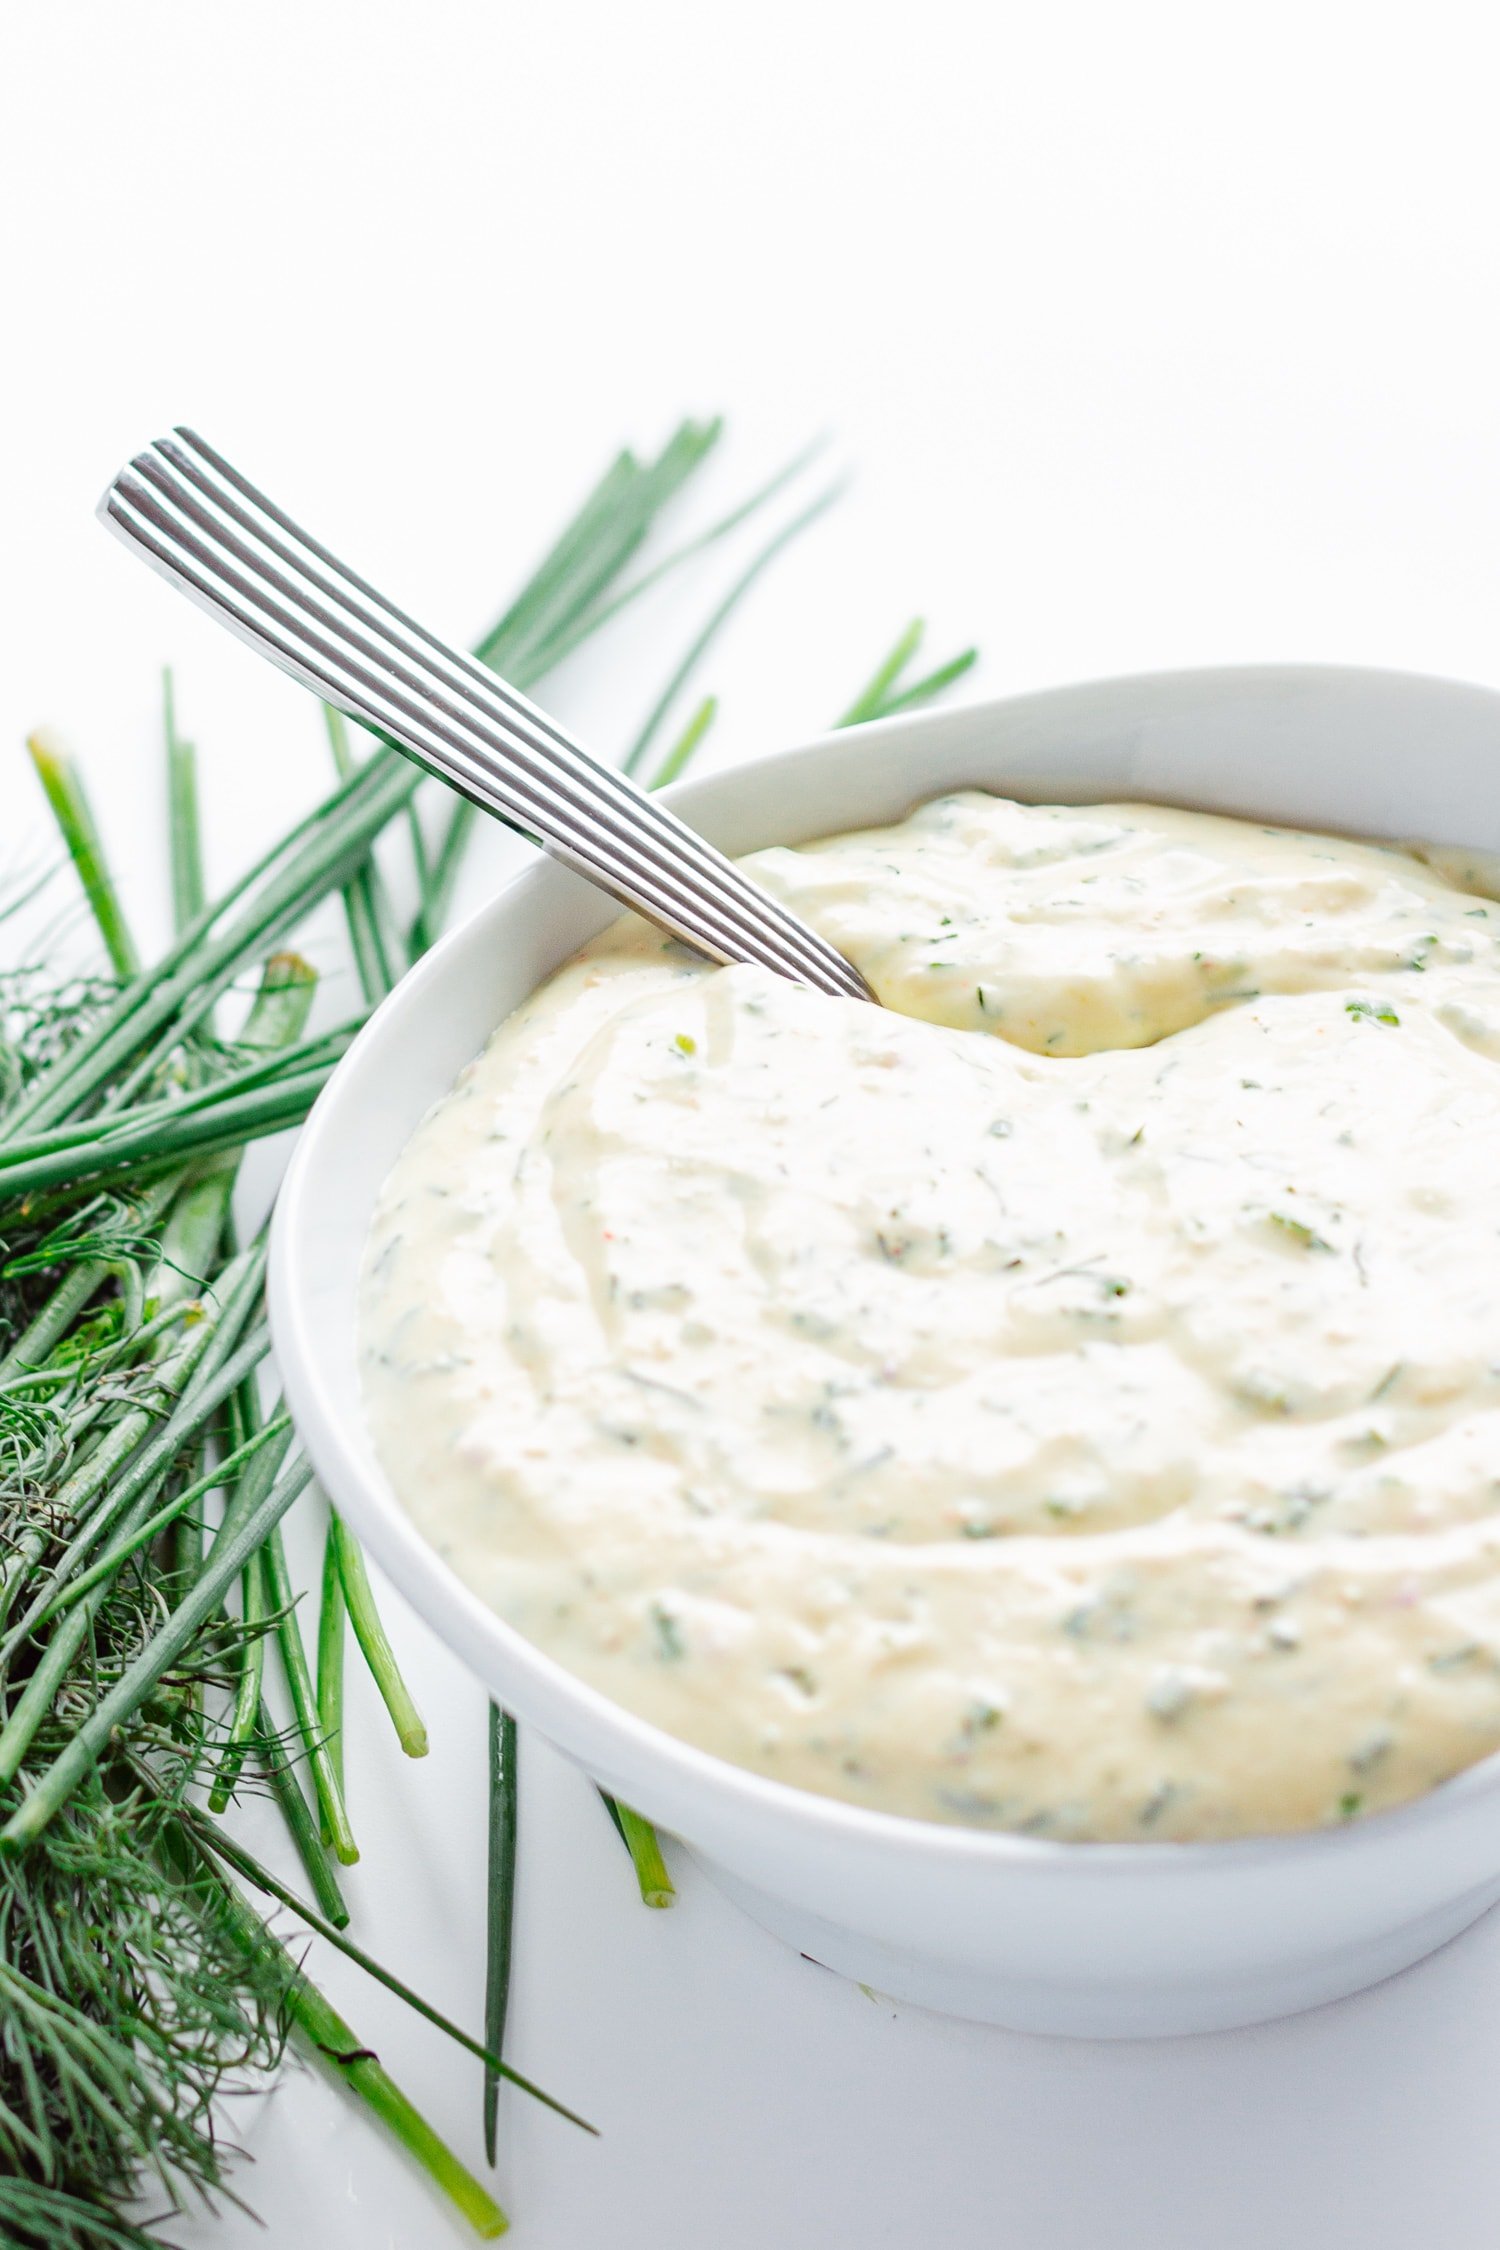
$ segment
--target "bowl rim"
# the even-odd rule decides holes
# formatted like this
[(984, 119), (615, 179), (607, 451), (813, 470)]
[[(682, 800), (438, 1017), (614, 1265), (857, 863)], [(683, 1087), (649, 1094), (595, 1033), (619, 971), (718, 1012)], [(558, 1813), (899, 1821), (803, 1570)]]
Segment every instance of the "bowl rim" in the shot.
[[(357, 1528), (405, 1598), (466, 1669), (479, 1674), (461, 1641), (488, 1640), (510, 1669), (533, 1675), (542, 1690), (621, 1739), (625, 1752), (670, 1770), (675, 1781), (816, 1836), (905, 1858), (1066, 1874), (1248, 1871), (1307, 1864), (1382, 1839), (1395, 1844), (1500, 1788), (1500, 1749), (1399, 1805), (1335, 1825), (1226, 1838), (1142, 1841), (1055, 1838), (968, 1827), (870, 1808), (744, 1767), (668, 1732), (597, 1689), (529, 1640), (475, 1594), (418, 1529), (383, 1476), (372, 1480), (348, 1439), (320, 1372), (317, 1337), (305, 1311), (305, 1218), (320, 1168), (336, 1155), (345, 1086), (356, 1070), (393, 1040), (393, 1026), (432, 989), (441, 990), (452, 959), (474, 943), (482, 924), (524, 917), (533, 894), (554, 888), (561, 870), (544, 858), (518, 869), (437, 941), (372, 1014), (334, 1070), (300, 1130), (274, 1206), (266, 1290), (278, 1370), (298, 1428), (320, 1474), (339, 1487), (339, 1506), (357, 1492)], [(663, 791), (663, 801), (690, 818), (694, 805), (727, 793), (748, 770), (767, 778), (860, 740), (924, 736), (959, 721), (1001, 716), (1078, 696), (1196, 686), (1228, 692), (1248, 686), (1400, 686), (1489, 701), (1500, 722), (1500, 691), (1458, 678), (1384, 667), (1331, 664), (1254, 663), (1157, 669), (1113, 675), (893, 716), (852, 729), (835, 729), (716, 773), (690, 776)], [(561, 1742), (563, 1755), (584, 1764), (580, 1754)]]

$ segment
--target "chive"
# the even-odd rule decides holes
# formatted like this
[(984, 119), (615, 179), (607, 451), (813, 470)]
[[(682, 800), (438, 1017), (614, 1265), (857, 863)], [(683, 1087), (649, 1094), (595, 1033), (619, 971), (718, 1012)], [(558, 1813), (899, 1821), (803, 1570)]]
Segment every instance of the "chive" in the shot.
[(13, 1139), (0, 1147), (0, 1191), (9, 1196), (23, 1192), (13, 1184), (10, 1167), (63, 1150), (73, 1153), (76, 1178), (87, 1174), (92, 1147), (97, 1143), (106, 1156), (140, 1129), (207, 1110), (242, 1093), (339, 1060), (365, 1021), (362, 1014), (332, 1029), (268, 1053), (240, 1068), (230, 1068), (195, 1089), (132, 1106), (127, 1118), (91, 1117)]
[(330, 1513), (329, 1531), (349, 1617), (359, 1645), (396, 1730), (401, 1749), (410, 1757), (427, 1755), (428, 1740), (425, 1726), (407, 1688), (381, 1622), (359, 1544), (335, 1512)]
[(514, 1719), (491, 1702), (488, 1711), (488, 1768), (489, 1798), (486, 1912), (485, 2059), (483, 2090), (483, 2128), (487, 2160), (493, 2168), (496, 2160), (499, 2085), (506, 2070), (502, 2060), (511, 1972), (519, 1802), (517, 1727)]
[(497, 667), (512, 659), (509, 652), (520, 649), (525, 633), (535, 633), (549, 606), (555, 604), (559, 588), (574, 579), (599, 529), (613, 516), (642, 472), (633, 455), (625, 450), (613, 460), (511, 605), (480, 640), (473, 651), (480, 661)]
[[(159, 963), (127, 982), (92, 1034), (43, 1073), (9, 1113), (9, 1127), (52, 1125), (93, 1097), (154, 1038), (166, 1031), (176, 1039), (199, 1022), (240, 971), (338, 886), (416, 785), (416, 769), (403, 759), (388, 766), (373, 758), (305, 824), (270, 854), (182, 933)], [(261, 877), (250, 898), (228, 928), (214, 935), (213, 924)]]
[(0, 1830), (0, 1851), (16, 1852), (29, 1845), (63, 1806), (72, 1788), (96, 1761), (116, 1727), (137, 1708), (216, 1608), (249, 1554), (261, 1545), (311, 1477), (310, 1465), (299, 1459), (258, 1506), (229, 1536), (221, 1528), (198, 1582), (75, 1731), (65, 1748), (41, 1775), (22, 1804)]
[[(389, 915), (373, 854), (353, 870), (343, 889), (346, 922), (357, 973), (365, 1001), (371, 1007), (392, 989), (396, 980), (385, 938)], [(336, 770), (341, 781), (351, 778), (355, 770), (343, 713), (325, 704), (323, 710)], [(414, 814), (409, 800), (407, 813)]]
[(254, 1886), (297, 1914), (305, 1923), (452, 2040), (497, 2074), (597, 2139), (599, 2129), (523, 2075), (504, 2063), (495, 2047), (480, 2043), (381, 1965), (338, 1928), (331, 1926), (252, 1856), (245, 1847), (189, 1805), (180, 1814), (204, 1845)]
[(934, 700), (950, 686), (974, 667), (978, 660), (978, 648), (970, 647), (934, 670), (923, 678), (886, 700), (879, 715), (888, 717)]
[[(260, 1627), (238, 1681), (232, 1721), (209, 1804), (211, 1810), (217, 1794), (222, 1808), (251, 1746), (319, 1902), (341, 1929), (349, 1918), (326, 1848), (261, 1693), (265, 1660), (265, 1631), (279, 1632), (284, 1621), (296, 1626), (285, 1604), (275, 1614), (269, 1551), (267, 1545), (246, 1560), (243, 1572), (243, 1622)], [(289, 1442), (285, 1428), (245, 1468), (219, 1534), (232, 1534), (269, 1493)], [(259, 1389), (252, 1371), (236, 1387), (232, 1401), (232, 1431), (242, 1443), (264, 1427)], [(310, 1741), (319, 1742), (319, 1729), (298, 1731), (306, 1758)], [(299, 1632), (292, 1666), (302, 1650)]]
[(258, 1556), (250, 1557), (241, 1574), (241, 1619), (244, 1630), (239, 1649), (240, 1668), (225, 1741), (208, 1795), (209, 1812), (220, 1813), (229, 1805), (256, 1729), (261, 1706), (264, 1658), (264, 1622), (266, 1610), (262, 1575)]
[(654, 790), (668, 786), (680, 777), (695, 754), (717, 714), (718, 706), (716, 697), (708, 696), (698, 706), (677, 740), (667, 752), (648, 786)]
[(374, 2051), (366, 2046), (225, 1877), (221, 1876), (241, 1945), (252, 1961), (274, 1962), (282, 1980), (282, 2000), (286, 2015), (311, 2053), (376, 2115), (483, 2239), (495, 2239), (507, 2230), (508, 2220), (498, 2204), (438, 2136), (386, 2072)]
[[(192, 1582), (201, 1566), (205, 1550), (206, 1523), (203, 1515), (186, 1500), (179, 1497), (162, 1516), (162, 1528), (170, 1530), (170, 1565), (167, 1575), (176, 1587), (183, 1589)], [(186, 1471), (193, 1483), (202, 1476), (211, 1448), (212, 1436), (206, 1435), (190, 1448)], [(59, 1599), (59, 1608), (72, 1599), (72, 1590)], [(205, 1489), (203, 1496), (217, 1488), (218, 1480), (214, 1480)]]
[(346, 1606), (339, 1570), (334, 1519), (330, 1513), (324, 1545), (318, 1639), (316, 1695), (319, 1725), (339, 1789), (344, 1791), (345, 1779), (343, 1700)]
[(169, 667), (163, 671), (163, 708), (168, 790), (168, 824), (173, 928), (179, 934), (202, 913), (206, 895), (203, 867), (195, 747), (177, 733), (173, 676)]
[(238, 1097), (226, 1088), (206, 1089), (202, 1099), (162, 1105), (158, 1114), (96, 1138), (83, 1160), (72, 1148), (0, 1167), (0, 1192), (30, 1193), (56, 1182), (91, 1178), (95, 1186), (126, 1184), (229, 1150), (303, 1122), (333, 1071), (333, 1059), (308, 1071), (275, 1077)]
[(296, 1614), (296, 1601), (278, 1520), (267, 1528), (262, 1559), (269, 1602), (275, 1616), (274, 1635), (295, 1720), (313, 1776), (323, 1830), (339, 1862), (352, 1865), (359, 1856), (333, 1760), (319, 1721), (316, 1692)]
[(900, 685), (901, 676), (919, 646), (925, 630), (922, 619), (914, 619), (844, 715), (835, 723), (838, 728), (888, 717), (932, 700), (971, 669), (978, 659), (978, 649), (968, 648), (916, 682)]
[(123, 980), (137, 976), (140, 957), (127, 924), (81, 776), (66, 753), (39, 733), (28, 738), (27, 747), (50, 807), (81, 882), (93, 917), (116, 975)]
[[(566, 650), (595, 629), (603, 614), (582, 622), (587, 603), (598, 597), (641, 542), (642, 507), (661, 509), (717, 438), (719, 423), (704, 427), (683, 424), (656, 464), (644, 470), (629, 453), (618, 456), (517, 600), (475, 647), (477, 659), (503, 672), (523, 690), (535, 684)], [(474, 805), (462, 800), (451, 808), (408, 939), (409, 956), (414, 959), (427, 949), (449, 909), (462, 855), (477, 817)]]
[(599, 1794), (634, 1864), (642, 1902), (650, 1908), (666, 1908), (672, 1904), (675, 1892), (655, 1831), (645, 1819), (601, 1788)]
[(833, 485), (779, 530), (761, 549), (706, 620), (652, 708), (621, 764), (627, 776), (637, 772), (679, 692), (734, 611), (772, 561), (831, 507), (842, 491), (842, 485)]
[(464, 851), (470, 839), (477, 816), (477, 807), (463, 800), (451, 809), (436, 856), (428, 861), (427, 881), (420, 895), (422, 902), (410, 928), (407, 940), (408, 958), (415, 960), (427, 949), (449, 913)]
[(592, 609), (567, 632), (555, 636), (548, 642), (546, 652), (549, 664), (555, 664), (573, 648), (684, 563), (734, 531), (791, 482), (825, 449), (826, 440), (819, 438), (806, 447), (746, 499), (702, 533), (679, 546), (608, 601)]
[(835, 725), (840, 728), (861, 723), (878, 717), (895, 682), (920, 645), (925, 631), (924, 620), (915, 617), (909, 624), (892, 649)]
[(263, 1701), (257, 1704), (249, 1739), (255, 1750), (257, 1764), (273, 1795), (323, 1913), (341, 1929), (351, 1919), (315, 1818)]
[(722, 421), (717, 418), (706, 424), (684, 422), (672, 435), (655, 463), (640, 467), (618, 483), (604, 516), (596, 522), (594, 541), (581, 570), (574, 564), (528, 608), (527, 615), (506, 634), (504, 655), (497, 653), (497, 635), (491, 635), (479, 650), (480, 658), (501, 670), (519, 663), (534, 667), (554, 661), (551, 649), (565, 629), (579, 621), (641, 545), (654, 518), (696, 470), (722, 434)]

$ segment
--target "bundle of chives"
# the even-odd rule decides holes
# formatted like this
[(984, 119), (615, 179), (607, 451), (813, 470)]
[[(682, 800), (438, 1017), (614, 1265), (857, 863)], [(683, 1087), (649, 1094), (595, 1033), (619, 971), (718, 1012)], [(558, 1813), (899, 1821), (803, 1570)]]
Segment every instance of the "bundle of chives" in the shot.
[[(334, 1867), (356, 1856), (342, 1752), (345, 1638), (350, 1624), (405, 1751), (421, 1756), (427, 1736), (384, 1632), (358, 1545), (335, 1515), (328, 1519), (315, 1672), (305, 1649), (280, 1525), (310, 1481), (284, 1413), (262, 1411), (264, 1241), (236, 1248), (230, 1205), (245, 1145), (300, 1121), (368, 1011), (435, 936), (453, 896), (473, 809), (448, 801), (429, 839), (431, 788), (388, 745), (357, 761), (341, 720), (328, 721), (337, 781), (330, 794), (215, 900), (205, 895), (196, 753), (180, 734), (168, 679), (165, 727), (173, 940), (148, 964), (129, 927), (79, 771), (45, 739), (31, 745), (37, 772), (83, 886), (113, 977), (75, 1004), (29, 998), (0, 1029), (0, 2021), (0, 2226), (18, 2243), (150, 2241), (120, 2210), (145, 2173), (175, 2202), (190, 2183), (211, 2194), (225, 2183), (210, 2105), (236, 2068), (270, 2062), (290, 2021), (485, 2236), (505, 2226), (498, 2207), (394, 2086), (235, 1887), (230, 1871), (292, 1910), (473, 2052), (484, 2068), (486, 2146), (493, 2157), (496, 2096), (505, 2077), (561, 2110), (502, 2059), (516, 1846), (516, 1730), (501, 1713), (491, 1720), (492, 1881), (485, 2041), (474, 2042), (339, 1934), (349, 1921)], [(805, 472), (804, 455), (706, 529), (633, 578), (627, 566), (718, 442), (718, 422), (684, 423), (653, 462), (619, 455), (477, 651), (528, 687), (659, 580), (715, 547)], [(308, 1032), (313, 972), (284, 942), (330, 896), (341, 896), (363, 1009), (332, 1031)], [(224, 1809), (247, 1768), (271, 1790), (318, 1905), (306, 1908), (197, 1808)], [(832, 499), (824, 492), (772, 534), (715, 608), (640, 730), (627, 764), (641, 767), (689, 675), (759, 573)], [(903, 689), (915, 627), (863, 691), (849, 716), (871, 717), (938, 693), (973, 653)], [(612, 1806), (649, 1903), (666, 1903), (672, 1887), (649, 1824)], [(374, 847), (396, 823), (407, 840), (414, 907), (403, 921)], [(715, 716), (704, 698), (656, 767), (653, 786), (680, 774)], [(229, 993), (259, 964), (260, 985), (233, 1039), (219, 1029)], [(266, 1709), (267, 1652), (275, 1652), (293, 1723), (283, 1737)]]

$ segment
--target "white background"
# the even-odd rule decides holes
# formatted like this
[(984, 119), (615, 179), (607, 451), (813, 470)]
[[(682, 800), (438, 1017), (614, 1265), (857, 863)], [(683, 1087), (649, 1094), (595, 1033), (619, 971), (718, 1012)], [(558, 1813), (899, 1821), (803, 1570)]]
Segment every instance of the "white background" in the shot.
[[(95, 494), (123, 457), (172, 420), (189, 418), (418, 614), (458, 637), (480, 628), (617, 442), (656, 443), (680, 411), (726, 408), (734, 426), (714, 491), (730, 495), (819, 428), (858, 473), (849, 498), (765, 582), (701, 677), (725, 702), (705, 757), (748, 756), (818, 729), (919, 607), (939, 653), (981, 640), (984, 693), (1167, 663), (1284, 657), (1382, 662), (1500, 682), (1500, 384), (1493, 67), (1482, 6), (1105, 4), (758, 0), (756, 6), (268, 0), (246, 7), (59, 1), (5, 12), (0, 72), (5, 411), (0, 624), (0, 865), (43, 848), (20, 737), (46, 718), (82, 752), (141, 929), (163, 927), (156, 668), (169, 659), (205, 761), (213, 875), (224, 880), (324, 784), (313, 709), (128, 560), (90, 521)], [(597, 2144), (508, 2099), (499, 2184), (525, 2250), (833, 2250), (939, 2242), (955, 2250), (1490, 2245), (1500, 2218), (1500, 1923), (1363, 1999), (1248, 2035), (1116, 2048), (1027, 2040), (887, 2006), (781, 1951), (684, 1869), (676, 1912), (647, 1915), (588, 1786), (529, 1742), (512, 2055), (603, 2125)], [(425, 1633), (399, 1620), (435, 1746), (424, 1767), (402, 1762), (364, 1699), (350, 1777), (365, 1858), (348, 1883), (360, 1938), (477, 2029), (482, 1997), (482, 1699)], [(303, 2072), (238, 2121), (257, 2161), (239, 2180), (277, 2245), (402, 2250), (464, 2238), (341, 2098)], [(710, 592), (700, 580), (573, 668), (554, 697), (604, 747), (624, 742)], [(478, 2071), (335, 1962), (326, 1974), (357, 2024), (470, 2159), (478, 2159)], [(241, 2250), (268, 2237), (236, 2215), (178, 2225), (183, 2244)]]

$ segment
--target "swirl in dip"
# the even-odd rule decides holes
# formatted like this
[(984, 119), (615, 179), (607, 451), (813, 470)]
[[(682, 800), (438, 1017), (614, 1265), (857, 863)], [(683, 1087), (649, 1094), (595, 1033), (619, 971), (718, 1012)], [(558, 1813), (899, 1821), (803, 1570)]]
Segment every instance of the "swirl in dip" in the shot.
[(588, 947), (513, 1015), (416, 1132), (379, 1198), (362, 1277), (361, 1374), (378, 1452), (405, 1507), (462, 1578), (528, 1638), (620, 1703), (706, 1749), (785, 1781), (895, 1813), (1064, 1838), (1215, 1838), (1328, 1824), (1406, 1800), (1500, 1746), (1500, 910), (1404, 852), (1151, 806), (1031, 807), (972, 792), (930, 803), (897, 827), (754, 856), (754, 872), (860, 965), (886, 1006), (821, 998), (754, 968), (712, 969), (631, 918)]

